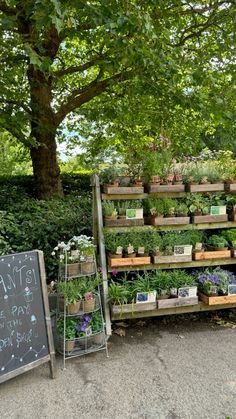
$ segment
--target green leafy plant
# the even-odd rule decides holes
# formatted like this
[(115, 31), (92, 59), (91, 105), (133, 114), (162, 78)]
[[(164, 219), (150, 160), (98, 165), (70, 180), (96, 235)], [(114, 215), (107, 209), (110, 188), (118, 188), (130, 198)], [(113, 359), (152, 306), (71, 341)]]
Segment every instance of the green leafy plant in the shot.
[(65, 325), (65, 338), (67, 340), (74, 340), (76, 337), (76, 329), (75, 329), (77, 322), (75, 319), (72, 319), (67, 317), (64, 324), (64, 320), (63, 318), (59, 318), (56, 325), (58, 334), (62, 338), (64, 338), (64, 325)]
[(146, 206), (145, 208), (147, 213), (152, 215), (155, 216), (163, 216), (165, 211), (165, 209), (163, 199), (153, 198), (148, 198), (146, 201)]
[(100, 312), (101, 311), (96, 311), (92, 313), (92, 317), (91, 324), (92, 331), (93, 333), (97, 333), (101, 331), (103, 327), (103, 321), (102, 316)]
[(84, 282), (79, 279), (75, 279), (72, 281), (59, 281), (58, 285), (58, 289), (59, 295), (63, 295), (65, 300), (65, 304), (67, 304), (65, 305), (77, 303), (75, 302), (81, 299), (82, 299), (83, 293), (83, 283)]
[(221, 235), (217, 235), (213, 234), (215, 235), (210, 236), (207, 241), (207, 245), (217, 249), (223, 248), (227, 248), (228, 247), (228, 243), (226, 239)]
[(187, 216), (188, 214), (188, 207), (185, 203), (181, 203), (178, 205), (176, 205), (175, 210), (176, 215), (179, 216)]
[(104, 215), (108, 217), (112, 217), (116, 218), (118, 213), (117, 212), (116, 205), (115, 207), (114, 201), (112, 201), (106, 200), (105, 202), (104, 200), (102, 204)]
[(132, 295), (131, 291), (128, 285), (126, 284), (121, 284), (117, 283), (112, 280), (111, 281), (108, 290), (108, 302), (111, 304), (116, 305), (120, 305), (127, 304), (129, 301)]
[(230, 230), (226, 230), (221, 233), (221, 234), (227, 241), (229, 243), (234, 247), (236, 247), (236, 229), (232, 229)]

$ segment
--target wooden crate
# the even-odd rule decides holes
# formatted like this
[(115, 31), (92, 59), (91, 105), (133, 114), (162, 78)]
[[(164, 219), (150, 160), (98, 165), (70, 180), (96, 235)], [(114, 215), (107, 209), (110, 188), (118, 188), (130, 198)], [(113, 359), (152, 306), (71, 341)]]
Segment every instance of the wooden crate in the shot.
[(215, 184), (202, 184), (192, 185), (190, 184), (186, 185), (186, 190), (189, 192), (213, 192), (224, 191), (225, 189), (224, 183), (217, 183)]
[(208, 215), (192, 216), (192, 223), (196, 224), (205, 223), (215, 223), (228, 221), (228, 216), (227, 214), (224, 214), (220, 215)]
[(160, 309), (175, 307), (188, 306), (197, 305), (198, 303), (198, 298), (197, 296), (195, 297), (184, 297), (164, 299), (157, 300), (157, 308)]
[(172, 263), (191, 262), (192, 260), (192, 255), (169, 255), (167, 256), (159, 255), (157, 256), (152, 256), (154, 265), (155, 264), (164, 264), (164, 263), (168, 264)]
[(236, 222), (236, 213), (231, 213), (229, 217), (231, 221), (232, 221)]
[(230, 258), (231, 256), (231, 250), (221, 250), (217, 251), (213, 251), (197, 252), (193, 253), (193, 260), (204, 260), (213, 259)]
[(153, 193), (168, 192), (184, 192), (185, 190), (185, 186), (184, 184), (168, 185), (150, 184), (146, 186), (149, 193)]
[(139, 257), (127, 258), (111, 258), (109, 255), (108, 257), (108, 263), (110, 267), (128, 266), (149, 265), (151, 262), (151, 260), (150, 256)]
[(142, 194), (144, 191), (144, 187), (137, 186), (123, 187), (115, 187), (107, 185), (104, 185), (103, 188), (105, 193), (108, 194), (116, 195), (127, 194)]
[(112, 305), (110, 306), (112, 314), (117, 314), (137, 312), (147, 311), (156, 309), (157, 304), (155, 303), (157, 302), (145, 302), (143, 303), (137, 303), (118, 305)]
[(227, 304), (236, 303), (236, 295), (215, 296), (208, 296), (200, 292), (197, 294), (199, 295), (199, 299), (205, 303), (207, 305), (218, 305)]
[(229, 184), (225, 183), (225, 190), (228, 191), (232, 192), (236, 192), (236, 183)]
[(104, 218), (104, 222), (105, 226), (110, 227), (122, 227), (122, 226), (126, 227), (133, 226), (143, 226), (144, 224), (144, 220), (143, 218), (139, 219), (113, 219), (115, 220), (109, 219), (111, 220)]
[(156, 226), (171, 225), (182, 225), (189, 224), (190, 222), (190, 217), (145, 217), (145, 223)]

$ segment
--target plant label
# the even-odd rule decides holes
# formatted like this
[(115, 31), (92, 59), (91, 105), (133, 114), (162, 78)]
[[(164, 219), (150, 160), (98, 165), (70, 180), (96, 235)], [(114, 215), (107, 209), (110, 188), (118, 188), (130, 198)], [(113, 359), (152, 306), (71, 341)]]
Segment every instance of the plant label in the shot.
[(225, 215), (226, 213), (226, 206), (211, 206), (210, 209), (210, 215)]
[(231, 284), (229, 285), (228, 286), (228, 295), (236, 295), (236, 284)]
[(192, 254), (192, 245), (180, 245), (178, 246), (174, 246), (174, 255), (176, 256), (185, 255), (183, 256), (188, 256)]
[(150, 292), (138, 292), (136, 295), (136, 303), (149, 303), (156, 302), (156, 291), (152, 291)]

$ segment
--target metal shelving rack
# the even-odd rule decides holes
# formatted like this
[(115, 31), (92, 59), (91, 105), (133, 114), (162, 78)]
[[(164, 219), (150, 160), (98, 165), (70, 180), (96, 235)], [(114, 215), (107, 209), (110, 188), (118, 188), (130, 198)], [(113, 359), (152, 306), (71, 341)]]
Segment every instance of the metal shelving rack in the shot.
[[(63, 305), (63, 309), (61, 306), (59, 292), (57, 295), (57, 301), (56, 320), (63, 318), (64, 323), (63, 337), (59, 334), (56, 327), (56, 346), (57, 352), (63, 356), (63, 367), (65, 367), (66, 360), (76, 357), (99, 351), (105, 350), (108, 358), (107, 339), (101, 299), (100, 287), (99, 286), (95, 294), (95, 305), (93, 310), (85, 311), (83, 306), (76, 314), (68, 314), (64, 298)], [(71, 341), (66, 338), (66, 333), (67, 319), (74, 319), (79, 321), (81, 317), (86, 315), (90, 316), (99, 311), (101, 318), (101, 328), (99, 332), (94, 333), (92, 332), (85, 336), (73, 338), (74, 344), (73, 348), (70, 349), (66, 347), (67, 343)], [(64, 252), (65, 260), (64, 268), (63, 269), (60, 263), (59, 270), (59, 281), (72, 281), (76, 278), (94, 276), (97, 272), (95, 253), (93, 259), (94, 269), (91, 274), (84, 274), (68, 275), (68, 256), (66, 251)]]

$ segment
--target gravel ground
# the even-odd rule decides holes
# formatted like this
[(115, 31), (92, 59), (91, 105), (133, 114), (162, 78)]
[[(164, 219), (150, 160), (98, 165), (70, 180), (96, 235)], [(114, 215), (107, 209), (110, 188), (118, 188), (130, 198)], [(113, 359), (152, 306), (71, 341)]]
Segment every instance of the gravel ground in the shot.
[(0, 385), (0, 419), (66, 419), (95, 419), (227, 419), (236, 419), (236, 333), (234, 313), (231, 312), (230, 323), (217, 324), (216, 315), (207, 317), (202, 315), (179, 316), (135, 322), (131, 322), (125, 330), (127, 335), (122, 337), (114, 334), (109, 341), (109, 359), (103, 351), (85, 357), (68, 360), (66, 370), (62, 370), (62, 357), (57, 357), (57, 379), (50, 380), (48, 366), (44, 365)]

